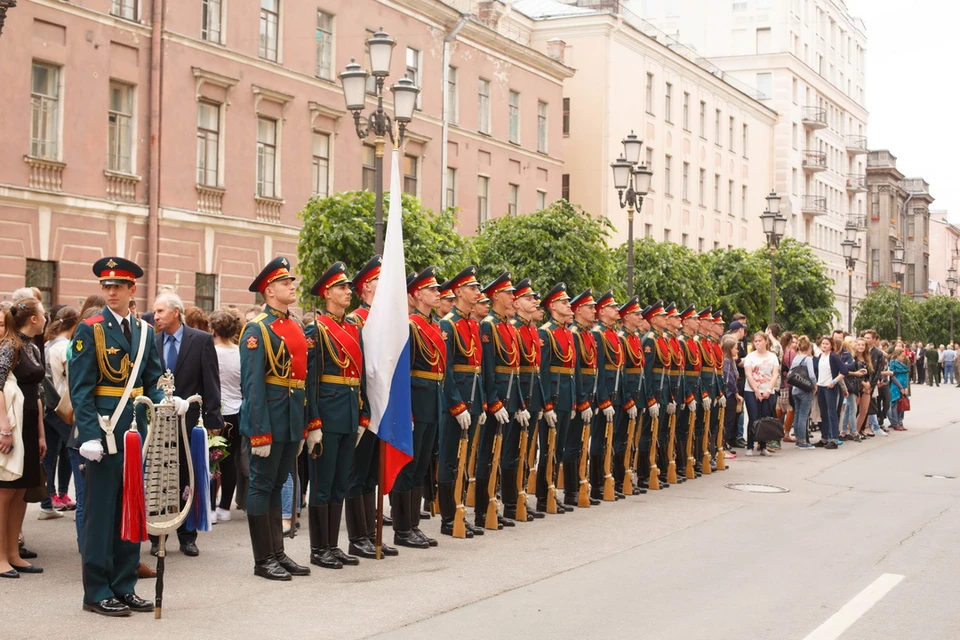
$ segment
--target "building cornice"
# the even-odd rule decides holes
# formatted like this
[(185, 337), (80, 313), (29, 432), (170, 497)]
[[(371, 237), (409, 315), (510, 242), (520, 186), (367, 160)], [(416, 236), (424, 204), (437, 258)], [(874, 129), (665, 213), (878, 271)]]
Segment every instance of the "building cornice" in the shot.
[(22, 208), (28, 208), (40, 206), (50, 207), (58, 212), (82, 214), (111, 220), (118, 215), (145, 220), (149, 214), (146, 204), (126, 203), (74, 194), (49, 192), (16, 185), (0, 184), (0, 205)]
[(261, 237), (268, 235), (275, 237), (281, 236), (291, 238), (299, 237), (300, 227), (274, 223), (261, 222), (252, 219), (221, 215), (207, 214), (171, 207), (160, 207), (160, 222), (167, 221), (176, 222), (185, 226), (200, 228), (212, 228), (216, 230)]
[(32, 4), (48, 8), (53, 10), (96, 22), (103, 25), (131, 32), (139, 36), (149, 38), (151, 34), (151, 24), (148, 20), (132, 21), (123, 19), (104, 13), (70, 3), (66, 0), (31, 0)]

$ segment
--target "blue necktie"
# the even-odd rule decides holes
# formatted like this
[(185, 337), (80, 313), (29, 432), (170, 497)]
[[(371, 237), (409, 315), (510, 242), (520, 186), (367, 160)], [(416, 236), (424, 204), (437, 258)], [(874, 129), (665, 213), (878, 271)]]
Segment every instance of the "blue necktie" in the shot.
[(178, 356), (177, 338), (174, 336), (169, 336), (167, 339), (167, 346), (168, 344), (166, 359), (166, 367), (169, 371), (174, 372), (176, 368)]

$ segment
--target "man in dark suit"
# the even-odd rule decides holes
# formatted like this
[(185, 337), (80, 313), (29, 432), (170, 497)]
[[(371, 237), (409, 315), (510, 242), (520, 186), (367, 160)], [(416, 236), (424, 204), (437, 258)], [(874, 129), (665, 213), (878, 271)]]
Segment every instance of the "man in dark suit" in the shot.
[[(155, 339), (163, 371), (169, 370), (174, 374), (177, 395), (184, 399), (196, 394), (201, 395), (204, 425), (210, 431), (220, 431), (223, 427), (221, 408), (221, 391), (218, 360), (212, 336), (205, 332), (190, 328), (183, 324), (184, 307), (180, 298), (174, 293), (164, 293), (157, 297), (154, 306)], [(198, 556), (199, 551), (196, 545), (197, 532), (186, 530), (185, 524), (179, 527), (177, 532), (181, 551), (188, 556)], [(180, 442), (180, 477), (181, 493), (189, 481), (186, 459), (190, 443)], [(186, 415), (188, 434), (198, 422), (201, 409), (193, 404)], [(151, 554), (157, 556), (159, 540), (152, 536)]]

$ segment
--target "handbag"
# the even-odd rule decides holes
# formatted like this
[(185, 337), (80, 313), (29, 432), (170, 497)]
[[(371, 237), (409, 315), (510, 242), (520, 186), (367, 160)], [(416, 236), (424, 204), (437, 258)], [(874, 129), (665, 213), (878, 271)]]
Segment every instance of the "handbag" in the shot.
[(2, 391), (7, 411), (7, 420), (11, 428), (13, 443), (13, 447), (9, 454), (0, 454), (0, 481), (13, 481), (18, 479), (23, 475), (24, 454), (22, 428), (24, 399), (15, 377), (11, 371), (7, 377)]
[(910, 398), (907, 395), (901, 383), (896, 379), (895, 375), (890, 377), (900, 390), (901, 395), (897, 402), (897, 409), (901, 414), (911, 410)]
[(756, 434), (754, 439), (759, 442), (774, 441), (782, 439), (784, 435), (783, 426), (781, 421), (773, 417), (765, 417), (756, 420), (755, 424)]
[(805, 392), (813, 392), (815, 384), (808, 374), (805, 366), (801, 365), (796, 365), (791, 368), (787, 375), (787, 383)]

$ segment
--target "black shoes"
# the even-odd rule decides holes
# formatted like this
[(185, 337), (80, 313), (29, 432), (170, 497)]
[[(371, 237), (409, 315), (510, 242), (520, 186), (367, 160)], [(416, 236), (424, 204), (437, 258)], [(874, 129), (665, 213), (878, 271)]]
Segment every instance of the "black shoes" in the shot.
[(150, 551), (150, 555), (154, 557), (158, 557), (159, 555), (159, 542), (153, 542), (151, 545)]
[(105, 599), (93, 604), (84, 603), (82, 609), (86, 611), (97, 613), (101, 615), (112, 617), (123, 617), (131, 615), (131, 609), (115, 597)]
[[(441, 521), (441, 531), (440, 529), (442, 535), (453, 536), (453, 521)], [(465, 538), (469, 539), (475, 537), (473, 532), (468, 526), (465, 532)]]
[[(395, 531), (394, 536), (394, 544), (398, 546), (419, 549), (426, 549), (430, 546), (426, 540), (421, 538), (412, 530), (406, 531)], [(451, 535), (452, 533), (452, 523), (451, 525)]]
[(180, 546), (180, 551), (185, 555), (189, 557), (195, 557), (199, 556), (200, 552), (195, 542), (190, 542), (182, 543)]
[(4, 572), (0, 573), (0, 578), (18, 579), (21, 575), (14, 569)]
[(117, 598), (120, 602), (128, 607), (131, 612), (151, 612), (155, 609), (154, 604), (138, 596), (134, 593), (121, 595)]
[(347, 554), (338, 547), (334, 547), (329, 550), (333, 557), (340, 561), (341, 564), (347, 566), (355, 566), (359, 565), (359, 558)]
[(350, 541), (348, 548), (348, 552), (350, 555), (357, 556), (361, 558), (372, 559), (376, 559), (376, 550), (374, 544), (367, 538), (365, 537)]
[(824, 449), (833, 450), (839, 449), (838, 448), (838, 444), (833, 441), (829, 441), (824, 445)]
[(21, 574), (39, 574), (43, 573), (43, 568), (38, 566), (30, 565), (23, 566), (11, 565), (15, 571)]
[(437, 547), (439, 542), (435, 539), (429, 537), (421, 530), (417, 527), (413, 528), (413, 533), (422, 540), (426, 542), (429, 547)]

